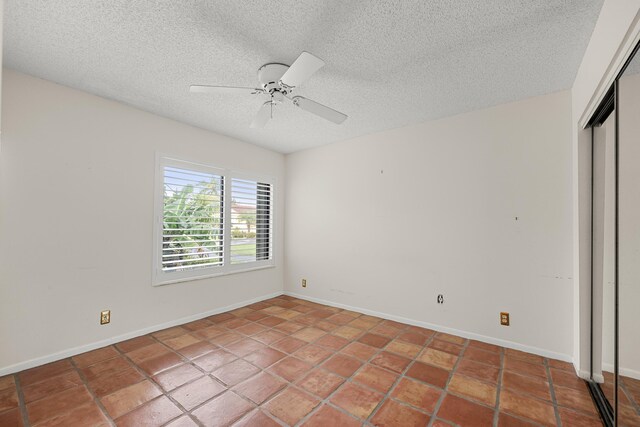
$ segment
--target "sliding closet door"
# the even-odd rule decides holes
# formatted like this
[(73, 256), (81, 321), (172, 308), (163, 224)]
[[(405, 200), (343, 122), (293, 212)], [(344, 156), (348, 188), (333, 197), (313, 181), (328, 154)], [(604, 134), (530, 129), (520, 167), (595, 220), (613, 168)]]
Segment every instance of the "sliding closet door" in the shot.
[(636, 55), (618, 81), (618, 98), (617, 109), (619, 156), (618, 207), (618, 339), (619, 363), (618, 394), (618, 426), (640, 426), (640, 54)]

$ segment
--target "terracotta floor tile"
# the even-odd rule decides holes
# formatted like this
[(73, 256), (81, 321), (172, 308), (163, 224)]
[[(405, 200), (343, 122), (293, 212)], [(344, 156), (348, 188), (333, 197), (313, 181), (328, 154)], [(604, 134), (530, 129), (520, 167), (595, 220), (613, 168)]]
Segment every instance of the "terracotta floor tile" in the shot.
[(388, 344), (385, 348), (385, 350), (394, 353), (398, 354), (402, 356), (410, 358), (414, 358), (423, 348), (420, 346), (403, 341), (398, 340), (394, 340)]
[(18, 407), (19, 403), (18, 394), (16, 388), (10, 389), (6, 389), (0, 392), (0, 412), (6, 411)]
[[(82, 380), (76, 370), (72, 370), (40, 382), (22, 387), (25, 403), (29, 403), (34, 401), (82, 384)], [(3, 399), (2, 397), (4, 392), (0, 391), (0, 412), (2, 412), (4, 406), (2, 403)]]
[(345, 338), (333, 335), (327, 334), (316, 341), (315, 344), (321, 346), (326, 347), (334, 351), (338, 351), (345, 346), (351, 342)]
[(344, 382), (344, 379), (332, 373), (320, 369), (316, 369), (298, 382), (297, 385), (307, 391), (324, 399), (330, 395), (334, 391)]
[(183, 363), (183, 360), (177, 353), (169, 352), (154, 358), (148, 359), (138, 364), (138, 366), (151, 376), (156, 375), (171, 368)]
[(224, 350), (218, 350), (206, 354), (193, 360), (194, 365), (195, 364), (204, 370), (210, 372), (220, 367), (237, 359), (235, 355)]
[(285, 320), (276, 317), (270, 316), (264, 318), (257, 321), (257, 323), (261, 324), (268, 327), (273, 327), (280, 324), (285, 322)]
[(189, 364), (183, 364), (163, 372), (153, 377), (154, 380), (166, 391), (170, 391), (184, 384), (204, 375), (200, 370)]
[(430, 348), (432, 348), (457, 356), (459, 356), (463, 349), (462, 345), (455, 344), (450, 342), (437, 339), (433, 339), (427, 346)]
[(233, 343), (241, 340), (245, 338), (243, 335), (233, 332), (228, 332), (230, 333), (225, 333), (214, 337), (209, 340), (212, 344), (219, 346), (227, 346)]
[(353, 376), (353, 380), (370, 388), (374, 389), (383, 393), (387, 393), (395, 383), (398, 377), (399, 376), (388, 371), (369, 364), (367, 364)]
[(279, 312), (273, 315), (276, 317), (284, 319), (289, 320), (296, 318), (301, 315), (301, 313), (297, 311), (289, 309), (286, 309), (286, 310)]
[(188, 330), (180, 326), (172, 327), (152, 333), (151, 335), (157, 339), (162, 341), (173, 338), (188, 332)]
[(239, 421), (232, 426), (235, 427), (279, 427), (282, 425), (275, 421), (263, 412), (259, 410), (255, 410), (244, 417)]
[(188, 359), (193, 359), (216, 350), (216, 349), (220, 348), (206, 341), (203, 341), (187, 346), (178, 350), (178, 352)]
[(500, 410), (512, 414), (528, 419), (532, 420), (545, 425), (555, 425), (556, 421), (554, 409), (552, 405), (537, 399), (518, 394), (507, 390), (501, 390), (500, 399)]
[(494, 410), (486, 407), (456, 396), (448, 394), (444, 399), (438, 411), (437, 416), (445, 420), (451, 421), (457, 424), (470, 427), (493, 426)]
[(430, 338), (416, 332), (404, 332), (397, 337), (397, 339), (403, 341), (422, 346), (426, 344), (429, 339)]
[(261, 368), (266, 368), (270, 366), (276, 362), (287, 356), (286, 354), (277, 350), (270, 348), (264, 348), (266, 349), (259, 350), (244, 357), (244, 361), (245, 360)]
[(187, 384), (171, 392), (171, 396), (185, 408), (190, 411), (197, 406), (219, 394), (225, 391), (226, 389), (222, 384), (207, 376), (206, 376)]
[(443, 391), (412, 379), (402, 378), (391, 394), (391, 397), (402, 401), (431, 414), (433, 413), (436, 405)]
[(161, 395), (162, 391), (149, 381), (145, 381), (126, 387), (103, 397), (100, 400), (110, 416), (115, 419), (141, 405)]
[(190, 331), (195, 331), (206, 328), (213, 325), (208, 319), (204, 318), (205, 319), (201, 319), (190, 322), (183, 325), (181, 326), (184, 328)]
[(290, 354), (303, 347), (308, 344), (307, 342), (296, 338), (290, 337), (286, 337), (281, 340), (276, 342), (272, 344), (272, 347), (282, 351)]
[(241, 318), (235, 318), (221, 323), (220, 322), (219, 326), (232, 330), (251, 324), (249, 320)]
[(269, 345), (274, 342), (278, 341), (287, 336), (287, 335), (281, 332), (273, 330), (267, 330), (254, 335), (252, 338), (264, 344)]
[(105, 361), (99, 362), (86, 368), (81, 369), (81, 371), (88, 381), (91, 381), (99, 377), (107, 375), (113, 375), (132, 366), (127, 360), (120, 356), (115, 358), (109, 359)]
[(454, 366), (458, 359), (458, 357), (441, 351), (430, 348), (425, 348), (423, 352), (415, 359), (418, 361), (436, 366), (447, 370), (451, 370)]
[(119, 371), (111, 375), (103, 375), (89, 382), (89, 386), (93, 391), (97, 397), (101, 397), (126, 387), (140, 382), (146, 378), (133, 367), (129, 367), (129, 368)]
[(329, 426), (334, 427), (358, 427), (362, 424), (358, 420), (328, 405), (323, 405), (320, 409), (313, 414), (307, 421), (301, 425), (305, 427), (325, 427)]
[(210, 401), (192, 412), (195, 417), (205, 426), (220, 427), (229, 426), (255, 407), (231, 391), (228, 391)]
[(585, 388), (585, 381), (577, 376), (574, 372), (552, 368), (549, 369), (554, 386), (557, 385), (576, 389), (581, 390)]
[(461, 358), (456, 368), (456, 372), (471, 377), (490, 383), (497, 384), (499, 375), (499, 368), (477, 362), (470, 359)]
[(289, 387), (266, 404), (266, 409), (276, 417), (290, 425), (294, 425), (312, 411), (320, 402), (318, 399), (312, 396), (307, 393), (292, 387)]
[[(38, 426), (57, 427), (80, 426), (108, 426), (109, 422), (107, 418), (95, 403), (90, 403), (76, 407), (67, 412), (62, 413), (47, 420)], [(4, 425), (1, 421), (0, 425)]]
[(498, 346), (492, 344), (486, 343), (479, 341), (473, 340), (469, 340), (468, 348), (475, 348), (486, 351), (497, 353), (499, 354), (502, 353), (502, 348)]
[(16, 409), (0, 412), (0, 426), (15, 427), (24, 427), (22, 415), (19, 408)]
[(455, 344), (462, 345), (467, 341), (465, 338), (445, 333), (440, 332), (436, 333), (436, 339), (447, 341)]
[(502, 386), (504, 389), (508, 389), (517, 393), (530, 395), (539, 399), (545, 400), (551, 402), (550, 385), (546, 380), (539, 377), (521, 375), (508, 371), (503, 372)]
[(531, 427), (538, 426), (538, 423), (534, 424), (534, 422), (530, 420), (529, 421), (501, 412), (499, 413), (498, 426), (501, 427)]
[(354, 320), (354, 317), (343, 313), (339, 313), (331, 316), (326, 319), (328, 321), (334, 323), (338, 325), (345, 325)]
[(379, 349), (357, 342), (353, 342), (341, 350), (341, 353), (351, 356), (363, 361), (367, 361), (375, 354), (379, 351)]
[(170, 352), (170, 350), (162, 344), (156, 342), (152, 344), (142, 347), (136, 349), (126, 353), (127, 357), (128, 357), (135, 363), (139, 363), (145, 360), (159, 356)]
[(322, 366), (324, 368), (341, 376), (345, 377), (349, 377), (357, 370), (362, 366), (362, 362), (354, 358), (338, 353), (326, 361)]
[(381, 348), (386, 346), (390, 342), (390, 338), (383, 336), (370, 333), (366, 333), (358, 339), (358, 342), (377, 348)]
[(620, 405), (619, 403), (618, 409), (619, 417), (618, 415), (619, 425), (626, 427), (636, 426), (640, 426), (640, 415), (635, 408), (627, 405)]
[(367, 418), (383, 399), (384, 395), (364, 388), (353, 383), (347, 382), (338, 391), (334, 393), (330, 400), (330, 402), (363, 420)]
[(371, 359), (370, 363), (390, 370), (397, 373), (401, 373), (409, 364), (411, 360), (404, 357), (400, 356), (384, 351), (383, 351)]
[(549, 367), (563, 370), (571, 372), (575, 374), (575, 369), (572, 363), (567, 362), (553, 359), (548, 359), (548, 363)]
[(296, 351), (293, 355), (298, 358), (312, 364), (317, 365), (319, 364), (333, 354), (334, 354), (331, 350), (312, 344), (310, 344)]
[(15, 387), (15, 380), (13, 375), (5, 375), (7, 376), (0, 377), (0, 391), (5, 390), (9, 388)]
[(603, 424), (599, 417), (595, 415), (589, 415), (582, 413), (577, 412), (566, 408), (559, 408), (560, 417), (563, 427), (601, 427)]
[(500, 367), (501, 361), (500, 354), (493, 352), (486, 351), (475, 348), (468, 348), (464, 352), (463, 356), (464, 358), (473, 360), (477, 362), (487, 364), (496, 367)]
[(312, 342), (325, 335), (327, 333), (320, 329), (312, 327), (307, 327), (309, 328), (304, 328), (292, 334), (292, 337), (308, 342)]
[(115, 347), (124, 353), (128, 353), (143, 347), (157, 343), (151, 336), (147, 335), (136, 337), (116, 344)]
[(251, 323), (251, 324), (246, 325), (236, 329), (236, 332), (249, 336), (252, 336), (264, 331), (268, 329), (266, 326), (255, 323)]
[(387, 337), (392, 339), (396, 337), (400, 334), (402, 330), (393, 326), (381, 323), (372, 328), (369, 332)]
[(197, 423), (191, 419), (188, 415), (184, 415), (176, 419), (165, 425), (165, 427), (199, 427)]
[(230, 387), (243, 381), (260, 372), (260, 369), (242, 359), (238, 359), (230, 363), (219, 368), (211, 373), (212, 376), (216, 378), (224, 384)]
[(426, 337), (430, 337), (435, 336), (436, 332), (430, 329), (417, 326), (413, 325), (408, 325), (407, 330), (409, 332), (413, 332), (418, 333)]
[(93, 399), (85, 386), (78, 386), (33, 402), (27, 405), (27, 411), (29, 420), (31, 424), (36, 424), (43, 421), (63, 414), (77, 407), (92, 403)]
[(291, 382), (295, 381), (302, 377), (307, 372), (313, 368), (313, 365), (293, 357), (287, 357), (278, 362), (270, 367), (268, 370), (269, 371)]
[(69, 359), (64, 359), (62, 360), (44, 365), (21, 372), (18, 375), (21, 385), (23, 386), (35, 383), (52, 377), (73, 369), (73, 367)]
[(589, 392), (585, 385), (582, 391), (570, 388), (554, 385), (554, 391), (558, 405), (572, 409), (581, 411), (586, 413), (597, 414), (597, 412)]
[(386, 400), (371, 420), (371, 422), (374, 426), (395, 427), (423, 427), (427, 425), (430, 418), (429, 416), (410, 407), (391, 400)]
[(262, 372), (233, 388), (237, 393), (246, 397), (257, 404), (261, 404), (276, 393), (286, 387), (287, 383), (284, 381), (272, 375), (265, 372)]
[(497, 387), (494, 385), (480, 381), (476, 379), (459, 374), (454, 374), (449, 383), (447, 391), (478, 402), (483, 403), (489, 406), (495, 406), (497, 391)]
[[(221, 327), (214, 325), (212, 325), (205, 328), (203, 328), (192, 333), (192, 335), (200, 339), (207, 340), (211, 340), (222, 335), (228, 334), (228, 330), (224, 329)], [(232, 336), (239, 336), (235, 332)]]
[(513, 349), (505, 349), (505, 356), (508, 358), (512, 358), (521, 360), (529, 363), (538, 364), (543, 364), (544, 358), (538, 355), (533, 354)]
[(255, 322), (264, 318), (268, 316), (268, 314), (258, 311), (253, 311), (255, 312), (245, 315), (244, 317), (248, 320)]
[[(304, 318), (300, 318), (295, 322), (289, 321), (276, 325), (274, 328), (286, 334), (292, 334), (314, 323), (312, 322), (303, 322)], [(314, 322), (317, 320), (318, 319), (314, 319)]]
[(229, 311), (228, 313), (232, 314), (238, 317), (244, 317), (247, 315), (255, 312), (255, 310), (249, 307), (245, 306), (240, 308)]
[(71, 357), (73, 361), (78, 368), (83, 368), (105, 360), (110, 359), (119, 355), (119, 354), (112, 345)]
[(215, 324), (221, 323), (235, 318), (235, 316), (227, 312), (226, 313), (222, 313), (210, 316), (206, 318), (206, 319)]
[(259, 350), (263, 350), (267, 348), (267, 346), (255, 340), (248, 338), (244, 339), (224, 347), (229, 351), (239, 357), (243, 357), (249, 354)]
[(116, 423), (118, 427), (130, 427), (147, 426), (151, 427), (156, 426), (158, 427), (179, 416), (184, 412), (180, 409), (164, 395), (145, 404), (123, 416), (117, 419)]
[(353, 340), (361, 335), (364, 331), (360, 329), (349, 326), (341, 326), (333, 331), (332, 334), (338, 336), (342, 337), (346, 339)]
[(166, 340), (164, 343), (169, 347), (175, 350), (178, 350), (196, 343), (201, 342), (200, 338), (197, 338), (190, 334), (185, 334), (180, 336)]
[(505, 359), (504, 369), (510, 371), (523, 375), (536, 376), (546, 380), (547, 378), (547, 374), (546, 370), (543, 365), (532, 364), (522, 361), (518, 359), (509, 358)]
[(409, 369), (406, 374), (406, 376), (425, 382), (440, 388), (444, 388), (449, 378), (450, 371), (430, 365), (419, 362), (415, 362)]

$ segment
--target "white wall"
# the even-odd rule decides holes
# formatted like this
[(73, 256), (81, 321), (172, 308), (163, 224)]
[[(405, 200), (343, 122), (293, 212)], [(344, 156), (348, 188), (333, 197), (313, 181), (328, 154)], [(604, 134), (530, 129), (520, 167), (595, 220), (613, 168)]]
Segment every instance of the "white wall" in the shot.
[[(0, 169), (0, 374), (42, 362), (52, 354), (87, 345), (200, 313), (282, 291), (282, 254), (284, 156), (223, 136), (175, 122), (108, 100), (5, 69), (2, 108), (3, 142)], [(271, 176), (277, 179), (276, 195), (275, 268), (159, 287), (151, 287), (153, 195), (156, 150), (178, 157)], [(111, 325), (98, 325), (99, 311), (112, 309)]]
[[(287, 217), (285, 233), (285, 289), (289, 292), (458, 330), (465, 335), (479, 337), (570, 361), (572, 346), (571, 121), (570, 92), (562, 92), (409, 127), (379, 133), (287, 156)], [(511, 327), (499, 326), (499, 311), (511, 312)], [(444, 305), (435, 303), (439, 293), (444, 294)], [(300, 279), (307, 278), (308, 288), (302, 289)]]
[(588, 378), (590, 370), (590, 331), (591, 231), (591, 158), (590, 131), (582, 128), (610, 86), (640, 37), (640, 0), (605, 0), (588, 46), (586, 50), (571, 91), (572, 105), (572, 116), (573, 202), (573, 238), (574, 316), (573, 323), (574, 339), (573, 360), (579, 374), (584, 378)]

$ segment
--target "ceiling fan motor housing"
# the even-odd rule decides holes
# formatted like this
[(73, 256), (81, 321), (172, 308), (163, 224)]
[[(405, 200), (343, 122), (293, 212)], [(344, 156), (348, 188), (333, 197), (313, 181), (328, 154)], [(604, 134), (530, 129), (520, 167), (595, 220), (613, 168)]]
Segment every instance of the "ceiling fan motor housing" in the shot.
[(285, 95), (291, 91), (291, 89), (280, 84), (280, 79), (289, 68), (289, 66), (281, 63), (268, 63), (259, 68), (258, 73), (258, 80), (262, 88), (269, 93), (272, 94), (277, 91)]

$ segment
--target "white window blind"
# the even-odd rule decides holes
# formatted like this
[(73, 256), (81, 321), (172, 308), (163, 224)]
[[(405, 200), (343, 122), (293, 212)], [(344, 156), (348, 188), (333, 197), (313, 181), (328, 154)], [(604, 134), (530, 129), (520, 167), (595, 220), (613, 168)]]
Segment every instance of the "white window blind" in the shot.
[(249, 180), (233, 178), (231, 182), (231, 227), (230, 256), (232, 265), (272, 259), (272, 249), (271, 194), (271, 184)]
[(162, 268), (163, 272), (190, 270), (223, 265), (224, 259), (223, 189), (224, 178), (218, 175), (165, 165), (163, 172), (164, 187), (162, 245)]

